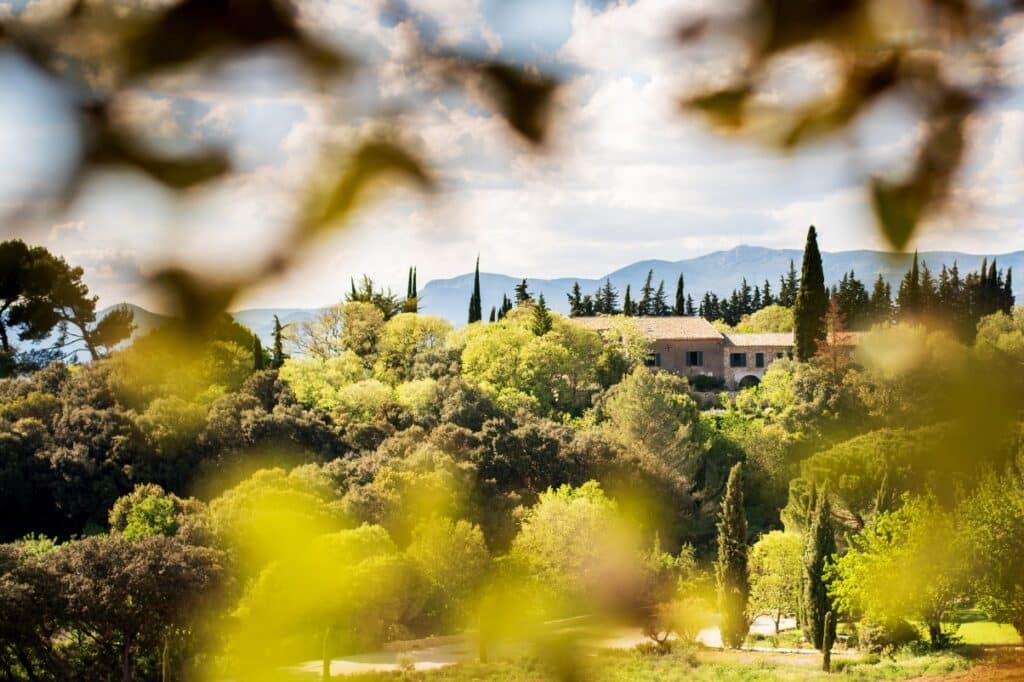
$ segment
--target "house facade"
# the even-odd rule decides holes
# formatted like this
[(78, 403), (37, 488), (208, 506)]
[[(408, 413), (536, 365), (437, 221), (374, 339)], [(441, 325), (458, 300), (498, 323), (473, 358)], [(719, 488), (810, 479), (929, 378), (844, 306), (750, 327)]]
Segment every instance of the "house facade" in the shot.
[[(719, 332), (711, 323), (700, 317), (674, 317), (642, 317), (628, 318), (640, 333), (650, 340), (650, 353), (647, 365), (691, 377), (705, 375), (723, 380), (726, 387), (733, 390), (758, 383), (766, 370), (775, 360), (792, 356), (793, 333), (765, 333), (751, 334)], [(611, 330), (615, 317), (580, 317), (573, 320), (599, 333)]]

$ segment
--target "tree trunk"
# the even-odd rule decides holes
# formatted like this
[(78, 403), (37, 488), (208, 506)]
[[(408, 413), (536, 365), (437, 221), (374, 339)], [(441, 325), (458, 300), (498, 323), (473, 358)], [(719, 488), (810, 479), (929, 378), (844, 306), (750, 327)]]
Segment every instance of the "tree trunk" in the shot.
[(130, 639), (126, 639), (122, 647), (122, 682), (132, 682), (131, 643)]
[(778, 635), (780, 632), (780, 624), (782, 616), (782, 611), (780, 610), (776, 612), (776, 616), (774, 622), (775, 635)]
[(25, 651), (20, 646), (16, 648), (16, 656), (25, 671), (26, 677), (28, 680), (33, 681), (38, 679), (31, 661)]
[(322, 679), (326, 681), (330, 680), (331, 674), (330, 670), (331, 660), (329, 642), (332, 630), (331, 626), (328, 626), (325, 631), (322, 643), (322, 669), (321, 673)]
[(161, 656), (161, 678), (162, 682), (169, 682), (169, 674), (170, 654), (169, 650), (170, 640), (170, 633), (165, 634), (163, 644)]
[(932, 621), (928, 623), (929, 640), (933, 649), (941, 648), (943, 644), (943, 640), (941, 628), (941, 623), (937, 621)]

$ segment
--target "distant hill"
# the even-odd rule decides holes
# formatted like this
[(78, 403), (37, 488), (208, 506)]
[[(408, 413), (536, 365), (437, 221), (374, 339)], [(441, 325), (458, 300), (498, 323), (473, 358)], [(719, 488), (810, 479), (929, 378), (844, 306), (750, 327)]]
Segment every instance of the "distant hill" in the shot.
[[(745, 276), (751, 286), (760, 285), (767, 279), (778, 294), (779, 277), (787, 271), (791, 259), (799, 272), (802, 255), (800, 250), (739, 246), (732, 249), (681, 261), (647, 260), (634, 263), (597, 279), (580, 278), (528, 279), (529, 289), (535, 294), (543, 292), (549, 307), (564, 313), (568, 311), (567, 295), (577, 280), (585, 293), (591, 293), (608, 278), (618, 290), (620, 299), (629, 283), (635, 297), (649, 270), (654, 270), (654, 283), (664, 280), (670, 300), (674, 295), (676, 280), (682, 271), (686, 290), (697, 302), (707, 290), (722, 296), (730, 293)], [(839, 252), (824, 252), (822, 256), (825, 278), (830, 285), (852, 269), (868, 288), (880, 273), (896, 288), (911, 262), (912, 255), (859, 250)], [(421, 311), (444, 317), (456, 324), (465, 323), (473, 276), (469, 273), (450, 279), (429, 281), (421, 290)], [(503, 294), (512, 294), (513, 287), (523, 278), (481, 272), (481, 291), (485, 318), (492, 306), (500, 304)], [(950, 264), (956, 259), (962, 274), (979, 267), (983, 256), (952, 252), (922, 252), (919, 257), (937, 271), (943, 263)], [(1013, 267), (1020, 275), (1024, 266), (1024, 251), (996, 255), (999, 268)]]
[[(527, 277), (529, 289), (535, 295), (542, 292), (551, 308), (564, 313), (568, 312), (567, 294), (577, 280), (585, 293), (591, 293), (608, 278), (618, 290), (621, 298), (628, 283), (635, 294), (642, 285), (648, 271), (653, 269), (655, 285), (663, 279), (670, 299), (674, 296), (676, 279), (681, 271), (684, 275), (686, 290), (698, 302), (706, 290), (727, 296), (745, 276), (751, 286), (760, 285), (767, 279), (778, 294), (779, 277), (787, 271), (791, 259), (799, 270), (802, 252), (795, 249), (777, 249), (749, 246), (738, 247), (679, 261), (651, 260), (639, 261), (596, 279), (580, 278), (535, 279)], [(822, 253), (825, 277), (829, 285), (851, 270), (869, 287), (880, 273), (896, 288), (903, 275), (909, 267), (912, 255), (864, 250)], [(451, 278), (430, 281), (420, 289), (421, 312), (442, 316), (457, 325), (465, 324), (473, 280), (472, 272)], [(322, 309), (276, 308), (242, 310), (232, 313), (236, 320), (253, 330), (267, 343), (271, 339), (274, 314), (285, 324), (312, 319)], [(481, 291), (485, 319), (491, 307), (499, 305), (504, 294), (512, 296), (513, 288), (523, 277), (481, 272)], [(948, 251), (920, 253), (921, 260), (928, 263), (936, 273), (943, 263), (958, 262), (962, 274), (978, 268), (984, 256)], [(1024, 280), (1024, 251), (995, 255), (1000, 268), (1012, 267), (1018, 274), (1017, 282)], [(133, 305), (140, 333), (160, 323), (162, 317)]]

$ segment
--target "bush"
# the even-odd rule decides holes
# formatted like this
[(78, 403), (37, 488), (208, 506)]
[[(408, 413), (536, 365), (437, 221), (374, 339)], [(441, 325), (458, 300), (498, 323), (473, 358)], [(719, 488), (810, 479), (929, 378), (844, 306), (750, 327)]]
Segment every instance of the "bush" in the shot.
[(862, 619), (857, 627), (857, 644), (859, 649), (877, 654), (884, 653), (890, 653), (897, 649), (912, 643), (920, 641), (921, 635), (917, 628), (907, 621), (902, 619), (895, 619), (885, 622), (874, 621), (869, 619)]
[(723, 378), (714, 376), (698, 374), (689, 377), (689, 382), (694, 391), (703, 392), (707, 392), (719, 390), (725, 388), (725, 382)]

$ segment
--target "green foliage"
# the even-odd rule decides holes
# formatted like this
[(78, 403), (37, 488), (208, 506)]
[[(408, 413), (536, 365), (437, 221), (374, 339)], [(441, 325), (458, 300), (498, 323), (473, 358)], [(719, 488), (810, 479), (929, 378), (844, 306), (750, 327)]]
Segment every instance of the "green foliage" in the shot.
[(412, 541), (406, 550), (406, 555), (411, 559), (417, 570), (425, 579), (427, 593), (424, 598), (423, 616), (444, 628), (456, 628), (466, 625), (474, 599), (482, 586), (490, 568), (490, 556), (480, 528), (464, 520), (454, 521), (449, 519), (434, 517), (419, 524), (412, 532)]
[(743, 506), (743, 489), (742, 464), (736, 464), (730, 472), (718, 525), (718, 552), (715, 566), (719, 608), (721, 615), (720, 629), (724, 643), (733, 648), (739, 648), (746, 637), (749, 627), (747, 605), (750, 589), (748, 568), (747, 527)]
[(543, 294), (541, 293), (533, 307), (533, 313), (532, 330), (535, 335), (539, 336), (543, 336), (552, 330), (553, 323), (549, 310), (546, 305)]
[(477, 386), (511, 412), (520, 407), (542, 414), (580, 414), (590, 403), (592, 397), (600, 387), (597, 381), (598, 361), (604, 351), (601, 341), (596, 333), (556, 315), (552, 315), (552, 331), (541, 336), (535, 334), (533, 328), (534, 305), (511, 311), (499, 322), (483, 326), (470, 332), (461, 356), (463, 378)]
[(697, 419), (696, 405), (688, 392), (689, 386), (686, 379), (669, 373), (653, 373), (644, 367), (638, 366), (609, 391), (602, 408), (609, 438), (616, 440), (653, 470), (668, 468), (675, 472), (691, 471), (695, 460), (699, 457), (701, 446), (696, 440), (695, 426)]
[(536, 504), (524, 513), (520, 532), (512, 545), (511, 556), (529, 568), (541, 584), (573, 599), (582, 599), (592, 604), (619, 596), (613, 593), (620, 587), (608, 582), (620, 576), (622, 571), (635, 571), (639, 556), (630, 544), (629, 534), (618, 514), (617, 505), (607, 497), (597, 482), (590, 481), (577, 488), (565, 485), (541, 494)]
[(774, 304), (763, 308), (751, 314), (745, 315), (735, 327), (734, 331), (742, 333), (777, 333), (794, 331), (794, 314), (792, 309), (778, 304)]
[(798, 612), (801, 595), (802, 560), (804, 544), (800, 534), (772, 531), (762, 536), (751, 548), (749, 557), (750, 591), (748, 613), (751, 618), (763, 613), (772, 617), (777, 633), (782, 617)]
[(1019, 472), (1009, 471), (1000, 476), (991, 475), (984, 479), (981, 485), (957, 510), (966, 546), (965, 551), (973, 580), (972, 591), (980, 600), (982, 606), (993, 619), (1012, 624), (1020, 637), (1024, 637), (1024, 574), (1019, 563), (1024, 555), (1024, 483)]
[(345, 403), (345, 391), (351, 386), (368, 378), (368, 373), (359, 357), (351, 351), (344, 351), (339, 354), (324, 360), (312, 358), (288, 358), (279, 370), (280, 379), (287, 383), (299, 401), (327, 410), (337, 409)]
[(850, 548), (828, 571), (830, 578), (829, 590), (836, 606), (845, 613), (863, 616), (883, 624), (898, 619), (918, 619), (927, 625), (932, 645), (938, 647), (945, 644), (946, 638), (941, 625), (945, 615), (964, 592), (965, 567), (963, 546), (951, 515), (932, 500), (926, 498), (906, 499), (901, 509), (879, 515), (859, 534), (850, 538)]
[(433, 362), (443, 355), (446, 340), (452, 326), (440, 317), (422, 315), (413, 313), (402, 313), (387, 321), (381, 331), (376, 346), (377, 353), (373, 371), (377, 378), (387, 383), (395, 384), (428, 376)]
[(132, 539), (154, 535), (174, 536), (178, 529), (178, 521), (179, 501), (173, 496), (167, 496), (159, 486), (151, 485), (140, 485), (130, 494), (119, 499), (110, 510), (110, 524), (112, 531), (118, 532), (127, 538)]

